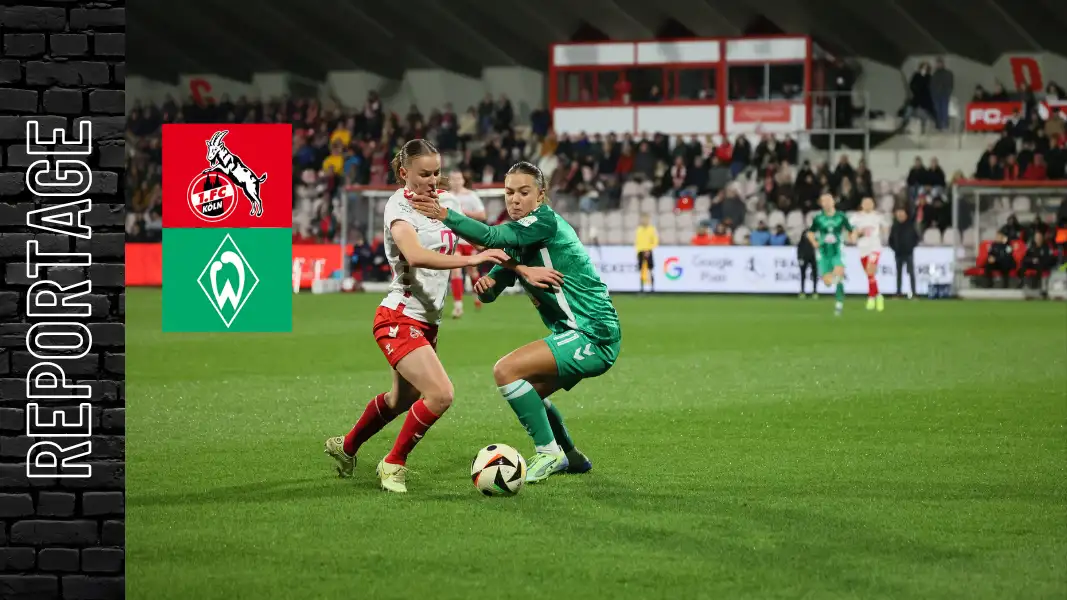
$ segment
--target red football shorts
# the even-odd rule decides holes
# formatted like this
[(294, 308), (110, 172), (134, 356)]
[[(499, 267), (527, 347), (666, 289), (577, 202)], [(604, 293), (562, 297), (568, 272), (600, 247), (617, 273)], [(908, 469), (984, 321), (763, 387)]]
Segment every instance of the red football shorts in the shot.
[(391, 367), (395, 368), (399, 361), (416, 349), (428, 345), (436, 350), (438, 327), (425, 323), (404, 315), (401, 311), (379, 306), (376, 312), (373, 329), (375, 339)]
[(880, 254), (879, 252), (874, 252), (861, 257), (861, 263), (864, 269), (867, 269), (868, 264), (878, 265)]
[(456, 254), (463, 256), (471, 256), (476, 253), (476, 249), (470, 244), (460, 241), (456, 247)]

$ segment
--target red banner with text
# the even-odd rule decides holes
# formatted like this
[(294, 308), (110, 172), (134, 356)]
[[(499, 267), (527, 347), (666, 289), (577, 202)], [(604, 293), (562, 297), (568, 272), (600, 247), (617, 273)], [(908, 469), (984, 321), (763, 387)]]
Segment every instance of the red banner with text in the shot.
[[(967, 105), (964, 122), (966, 131), (977, 132), (1001, 132), (1012, 118), (1023, 111), (1023, 103), (1015, 101), (1007, 102), (972, 102)], [(1062, 119), (1067, 111), (1067, 100), (1057, 100), (1055, 101), (1045, 101), (1038, 104), (1038, 113), (1042, 119), (1047, 119), (1055, 113), (1059, 113)]]

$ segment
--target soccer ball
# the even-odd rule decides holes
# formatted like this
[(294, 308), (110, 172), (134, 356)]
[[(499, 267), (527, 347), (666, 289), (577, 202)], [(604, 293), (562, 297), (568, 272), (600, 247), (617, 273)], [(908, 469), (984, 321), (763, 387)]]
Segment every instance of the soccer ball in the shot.
[(493, 444), (482, 449), (472, 462), (471, 475), (474, 486), (486, 496), (512, 496), (518, 493), (523, 487), (527, 468), (524, 460), (520, 453), (512, 447), (502, 444)]

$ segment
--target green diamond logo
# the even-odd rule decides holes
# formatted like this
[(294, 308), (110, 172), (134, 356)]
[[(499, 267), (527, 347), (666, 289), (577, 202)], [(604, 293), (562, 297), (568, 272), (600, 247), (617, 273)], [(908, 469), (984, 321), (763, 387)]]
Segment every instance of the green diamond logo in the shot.
[(197, 281), (227, 329), (231, 326), (260, 282), (258, 277), (231, 236), (227, 234), (203, 269)]

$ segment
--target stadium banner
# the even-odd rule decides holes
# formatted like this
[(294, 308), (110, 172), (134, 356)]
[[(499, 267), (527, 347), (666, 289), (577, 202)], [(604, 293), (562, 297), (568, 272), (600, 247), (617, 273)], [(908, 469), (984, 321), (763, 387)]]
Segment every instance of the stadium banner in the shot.
[[(798, 294), (801, 276), (795, 246), (769, 247), (731, 246), (661, 246), (655, 250), (655, 284), (657, 292), (709, 293)], [(590, 256), (611, 292), (639, 292), (640, 277), (635, 252), (632, 246), (590, 246)], [(953, 247), (920, 247), (915, 249), (916, 294), (927, 294), (931, 273), (952, 274), (955, 261)], [(867, 294), (867, 282), (856, 247), (846, 246), (844, 254), (846, 273), (846, 294)], [(894, 253), (887, 248), (882, 251), (876, 276), (882, 293), (896, 292), (896, 268)], [(833, 289), (819, 282), (819, 293), (832, 293)], [(906, 291), (908, 285), (906, 273), (902, 285)]]
[[(1007, 102), (972, 102), (967, 105), (965, 115), (965, 130), (973, 132), (997, 132), (1002, 131), (1012, 117), (1017, 113), (1023, 112), (1023, 102), (1013, 101)], [(1043, 119), (1047, 119), (1054, 111), (1067, 114), (1067, 100), (1050, 101), (1038, 103), (1038, 112)]]
[[(293, 244), (292, 249), (291, 275), (294, 291), (311, 289), (315, 281), (336, 277), (343, 269), (343, 258), (352, 255), (352, 245), (347, 246), (343, 252), (339, 244)], [(127, 286), (158, 287), (162, 285), (163, 259), (161, 243), (126, 243), (126, 275), (125, 282)]]

